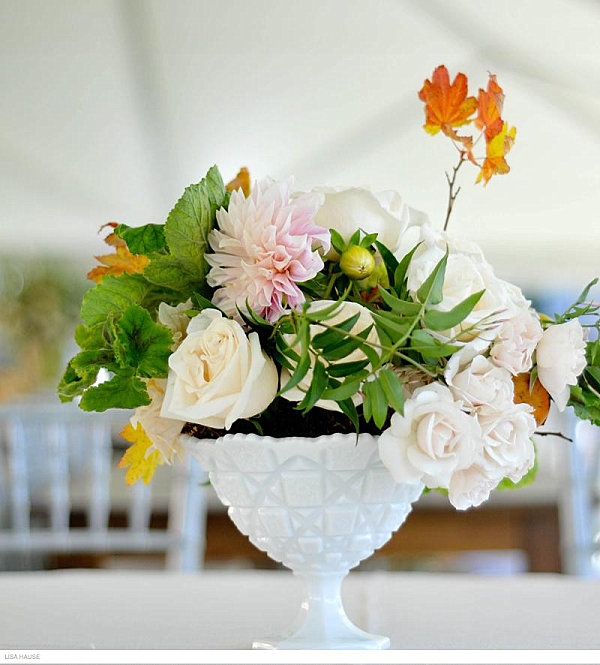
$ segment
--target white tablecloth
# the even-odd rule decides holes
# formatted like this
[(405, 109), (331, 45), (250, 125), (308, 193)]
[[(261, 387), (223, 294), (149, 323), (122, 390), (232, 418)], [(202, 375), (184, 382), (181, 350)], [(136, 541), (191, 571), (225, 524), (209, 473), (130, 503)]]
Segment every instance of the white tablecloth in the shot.
[[(0, 649), (246, 649), (254, 639), (283, 630), (295, 615), (301, 595), (301, 582), (289, 573), (253, 571), (233, 572), (205, 572), (191, 576), (159, 572), (66, 571), (62, 572), (0, 573)], [(527, 648), (600, 648), (600, 582), (549, 575), (496, 578), (451, 575), (353, 572), (344, 584), (344, 603), (351, 619), (365, 630), (391, 636), (393, 648), (428, 649)]]

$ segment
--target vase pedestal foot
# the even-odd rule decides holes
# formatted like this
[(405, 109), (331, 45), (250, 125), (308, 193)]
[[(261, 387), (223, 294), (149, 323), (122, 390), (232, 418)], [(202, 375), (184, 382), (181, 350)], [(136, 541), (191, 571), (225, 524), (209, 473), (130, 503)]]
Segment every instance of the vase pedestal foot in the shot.
[(302, 575), (306, 583), (306, 594), (295, 622), (285, 634), (278, 637), (255, 640), (252, 645), (252, 649), (300, 649), (325, 650), (329, 649), (358, 650), (369, 650), (386, 649), (390, 647), (390, 641), (388, 637), (370, 634), (355, 626), (346, 616), (341, 599), (341, 584), (347, 572), (342, 573), (325, 573)]

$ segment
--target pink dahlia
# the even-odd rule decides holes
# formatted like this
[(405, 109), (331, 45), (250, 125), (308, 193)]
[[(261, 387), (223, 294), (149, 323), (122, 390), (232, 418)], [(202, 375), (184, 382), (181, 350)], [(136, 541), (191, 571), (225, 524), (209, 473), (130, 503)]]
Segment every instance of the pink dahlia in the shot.
[(209, 243), (214, 253), (205, 255), (211, 268), (207, 277), (208, 283), (216, 289), (213, 301), (228, 314), (236, 316), (238, 307), (245, 312), (247, 302), (252, 309), (270, 321), (275, 321), (288, 307), (297, 308), (305, 301), (304, 295), (297, 284), (313, 278), (324, 266), (319, 250), (328, 251), (330, 243), (329, 231), (313, 223), (313, 219), (322, 201), (322, 195), (306, 194), (291, 197), (292, 179), (282, 182), (266, 179), (257, 184), (247, 199), (241, 190), (232, 192), (228, 210), (220, 209), (217, 213), (218, 226), (209, 235)]

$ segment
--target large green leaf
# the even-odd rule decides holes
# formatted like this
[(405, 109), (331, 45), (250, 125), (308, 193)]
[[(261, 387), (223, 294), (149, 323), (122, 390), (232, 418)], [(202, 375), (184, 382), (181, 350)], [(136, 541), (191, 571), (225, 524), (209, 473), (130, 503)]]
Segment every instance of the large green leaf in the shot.
[(124, 274), (118, 276), (106, 275), (100, 283), (86, 293), (83, 299), (81, 310), (81, 317), (88, 326), (93, 326), (106, 320), (110, 314), (120, 314), (133, 304), (138, 304), (143, 301), (149, 289), (149, 284), (143, 276), (138, 274)]
[(204, 273), (199, 274), (194, 263), (188, 260), (184, 260), (168, 255), (157, 255), (152, 257), (149, 264), (144, 271), (144, 277), (153, 284), (171, 289), (188, 293), (196, 289), (203, 284), (204, 277)]
[(97, 373), (93, 368), (80, 375), (73, 367), (71, 360), (67, 366), (62, 378), (58, 386), (57, 392), (61, 402), (70, 402), (76, 397), (82, 395), (86, 389), (94, 383), (96, 379)]
[(448, 311), (428, 310), (424, 316), (424, 322), (427, 328), (436, 331), (448, 330), (460, 324), (473, 310), (483, 295), (486, 289), (484, 289), (468, 297), (453, 308)]
[(115, 234), (124, 240), (130, 252), (134, 254), (142, 254), (146, 255), (164, 250), (167, 245), (164, 230), (164, 225), (158, 224), (149, 224), (139, 227), (132, 227), (122, 224), (115, 229)]
[(192, 270), (197, 277), (203, 277), (206, 273), (208, 267), (203, 257), (208, 247), (208, 236), (215, 223), (216, 211), (226, 203), (226, 191), (221, 176), (217, 167), (213, 166), (201, 182), (186, 188), (182, 196), (171, 211), (165, 224), (164, 232), (171, 255), (183, 263), (185, 270)]
[(150, 400), (144, 382), (134, 375), (134, 370), (122, 370), (108, 381), (96, 386), (88, 388), (83, 395), (80, 404), (80, 408), (86, 411), (97, 411), (102, 412), (111, 408), (131, 409), (150, 404)]

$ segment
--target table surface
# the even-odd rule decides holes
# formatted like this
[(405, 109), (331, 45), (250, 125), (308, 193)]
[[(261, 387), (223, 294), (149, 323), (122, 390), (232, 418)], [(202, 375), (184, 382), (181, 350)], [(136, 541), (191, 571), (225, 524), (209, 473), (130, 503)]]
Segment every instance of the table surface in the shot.
[[(190, 576), (165, 572), (61, 571), (30, 573), (0, 573), (0, 649), (246, 649), (253, 639), (283, 631), (294, 618), (301, 596), (301, 581), (286, 572), (249, 571), (205, 572)], [(344, 583), (343, 596), (348, 615), (361, 628), (391, 637), (393, 649), (499, 649), (600, 648), (600, 582), (555, 575), (530, 575), (508, 578), (413, 573), (355, 572)]]

